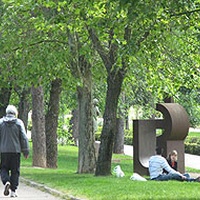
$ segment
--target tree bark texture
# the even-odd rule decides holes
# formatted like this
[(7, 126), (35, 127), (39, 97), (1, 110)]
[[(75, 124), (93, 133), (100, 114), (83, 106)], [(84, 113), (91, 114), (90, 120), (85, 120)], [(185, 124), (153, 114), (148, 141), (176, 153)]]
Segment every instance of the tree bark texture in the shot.
[(124, 119), (118, 118), (117, 119), (116, 130), (117, 128), (114, 142), (114, 146), (113, 153), (119, 154), (123, 154), (124, 152)]
[(0, 91), (0, 118), (1, 118), (6, 115), (6, 110), (7, 106), (9, 103), (10, 98), (12, 89), (10, 88), (1, 88)]
[(78, 109), (74, 109), (73, 111), (72, 109), (72, 116), (70, 120), (70, 131), (69, 131), (72, 135), (74, 141), (74, 145), (77, 146), (78, 146), (79, 130), (78, 131), (79, 123), (79, 118)]
[(113, 149), (113, 145), (116, 131), (116, 122), (117, 106), (123, 80), (123, 75), (119, 69), (118, 71), (114, 71), (110, 73), (109, 73), (107, 81), (108, 89), (107, 88), (106, 101), (105, 110), (103, 118), (104, 120), (101, 137), (101, 142), (99, 150), (98, 158), (95, 175), (110, 175), (111, 173), (111, 162)]
[(46, 166), (46, 143), (45, 128), (45, 124), (44, 105), (44, 97), (42, 85), (37, 87), (38, 88), (32, 87), (32, 133), (33, 153), (33, 166), (41, 167), (45, 168)]
[(78, 99), (78, 136), (79, 137), (78, 144), (79, 148), (78, 159), (78, 173), (94, 173), (95, 166), (96, 160), (94, 143), (95, 143), (93, 126), (92, 99), (92, 85), (91, 64), (87, 61), (87, 56), (81, 55), (79, 51), (77, 51), (77, 46), (79, 50), (83, 44), (80, 41), (77, 33), (73, 34), (69, 34), (69, 45), (72, 56), (77, 59), (71, 59), (71, 71), (74, 77), (80, 78), (82, 82), (82, 87), (77, 87)]
[(95, 165), (95, 159), (96, 161), (94, 144), (95, 141), (93, 131), (93, 125), (92, 110), (91, 91), (87, 91), (89, 90), (87, 88), (79, 87), (78, 90), (79, 113), (79, 154), (78, 159), (79, 157), (78, 168), (78, 173), (94, 173)]
[(79, 118), (78, 116), (79, 122), (79, 147), (78, 166), (78, 173), (94, 173), (95, 166), (96, 162), (95, 151), (94, 142), (95, 144), (94, 129), (93, 121), (92, 90), (92, 82), (91, 67), (89, 63), (87, 61), (84, 56), (80, 56), (79, 59), (80, 66), (79, 67), (82, 76), (81, 77), (83, 82), (83, 86), (77, 88), (78, 96), (78, 110)]
[(46, 140), (47, 160), (47, 167), (50, 168), (57, 168), (57, 131), (58, 123), (59, 107), (59, 103), (62, 83), (61, 79), (54, 79), (56, 80), (52, 81), (50, 93), (50, 97), (49, 101), (48, 110), (45, 119), (45, 124)]
[(22, 92), (19, 93), (19, 99), (20, 99), (18, 111), (19, 111), (19, 116), (18, 116), (24, 123), (26, 130), (27, 132), (28, 124), (28, 114), (30, 110), (31, 105), (30, 90), (31, 92), (30, 88), (26, 89), (23, 89)]

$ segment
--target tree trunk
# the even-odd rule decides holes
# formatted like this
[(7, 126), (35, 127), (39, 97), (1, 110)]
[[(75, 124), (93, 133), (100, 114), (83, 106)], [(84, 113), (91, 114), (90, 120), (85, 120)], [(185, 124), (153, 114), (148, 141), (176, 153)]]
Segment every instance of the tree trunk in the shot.
[(18, 111), (19, 111), (19, 116), (18, 116), (24, 123), (26, 130), (27, 132), (28, 122), (28, 114), (30, 110), (31, 104), (29, 96), (30, 96), (30, 88), (28, 89), (22, 89), (24, 90), (20, 93), (19, 94), (19, 99), (20, 99)]
[(93, 131), (93, 125), (92, 110), (92, 106), (91, 91), (90, 91), (85, 87), (79, 87), (78, 90), (79, 113), (79, 152), (78, 173), (94, 173), (95, 165), (95, 158), (96, 160), (95, 153), (94, 143), (95, 141)]
[(61, 79), (54, 79), (56, 80), (52, 81), (50, 93), (50, 98), (49, 102), (48, 109), (45, 120), (46, 142), (47, 158), (47, 167), (52, 168), (57, 168), (57, 130), (58, 122), (59, 108), (59, 104), (61, 89), (62, 82)]
[(43, 90), (42, 86), (40, 86), (36, 88), (34, 87), (32, 87), (32, 132), (33, 152), (33, 166), (42, 167), (46, 168), (46, 146), (45, 127), (45, 123), (44, 106), (44, 102), (43, 104), (44, 97)]
[(103, 118), (104, 120), (101, 137), (101, 141), (98, 158), (96, 170), (95, 175), (110, 175), (111, 173), (111, 163), (113, 148), (114, 139), (116, 131), (116, 120), (117, 106), (123, 80), (123, 74), (121, 70), (117, 70), (119, 71), (112, 71), (112, 73), (109, 73), (108, 76), (107, 83), (108, 87), (107, 91), (106, 100), (105, 110)]
[(78, 129), (79, 125), (79, 121), (78, 117), (79, 119), (78, 109), (74, 109), (73, 111), (72, 109), (72, 116), (70, 120), (70, 128), (69, 132), (71, 133), (74, 141), (74, 145), (77, 146), (78, 146), (79, 131)]
[[(103, 115), (104, 120), (101, 137), (101, 141), (96, 169), (95, 175), (111, 175), (111, 163), (113, 146), (114, 138), (116, 130), (116, 120), (117, 108), (119, 97), (121, 90), (123, 80), (126, 73), (127, 65), (126, 61), (127, 59), (125, 54), (122, 58), (121, 67), (117, 66), (117, 61), (118, 45), (112, 41), (114, 34), (113, 29), (110, 29), (109, 34), (109, 42), (108, 40), (109, 48), (109, 52), (104, 48), (105, 40), (102, 44), (95, 31), (93, 28), (88, 28), (88, 32), (89, 34), (95, 49), (100, 56), (104, 64), (108, 74), (107, 79), (107, 87), (106, 102), (104, 116)], [(124, 39), (128, 42), (130, 38), (130, 30), (128, 26), (125, 29)]]
[(92, 92), (92, 81), (91, 68), (90, 64), (86, 61), (84, 56), (80, 56), (79, 59), (81, 74), (82, 74), (83, 86), (77, 88), (78, 96), (78, 110), (79, 118), (78, 116), (79, 122), (79, 144), (78, 169), (78, 173), (94, 173), (95, 166), (96, 162), (95, 151), (94, 143), (95, 143), (93, 119)]
[(93, 122), (92, 99), (92, 82), (91, 65), (83, 54), (81, 56), (79, 49), (83, 44), (80, 43), (79, 38), (77, 33), (73, 34), (69, 34), (69, 45), (71, 53), (73, 57), (77, 55), (78, 61), (75, 59), (71, 59), (71, 72), (73, 76), (81, 79), (83, 86), (81, 87), (77, 87), (78, 99), (78, 132), (79, 130), (78, 137), (79, 137), (78, 144), (79, 148), (78, 159), (78, 173), (94, 173), (95, 165), (96, 164), (95, 149), (94, 145), (95, 141), (93, 126)]
[(117, 128), (114, 142), (114, 146), (113, 153), (119, 154), (123, 154), (124, 152), (124, 120), (120, 118), (117, 118)]
[(6, 109), (9, 103), (10, 98), (12, 89), (10, 88), (1, 88), (0, 91), (0, 118), (1, 118), (6, 115)]

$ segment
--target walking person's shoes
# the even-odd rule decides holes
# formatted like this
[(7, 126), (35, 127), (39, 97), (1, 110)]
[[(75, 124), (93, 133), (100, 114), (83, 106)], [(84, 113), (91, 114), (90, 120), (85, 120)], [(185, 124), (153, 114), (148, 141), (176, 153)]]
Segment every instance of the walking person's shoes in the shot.
[(9, 195), (10, 183), (11, 182), (6, 182), (4, 191), (4, 195), (7, 196)]
[(16, 192), (12, 191), (11, 190), (11, 195), (9, 196), (14, 198), (18, 196), (17, 195)]

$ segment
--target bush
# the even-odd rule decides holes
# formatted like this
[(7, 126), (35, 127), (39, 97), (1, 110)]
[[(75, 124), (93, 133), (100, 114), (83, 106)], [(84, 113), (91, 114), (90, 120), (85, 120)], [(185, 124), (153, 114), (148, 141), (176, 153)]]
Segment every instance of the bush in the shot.
[(133, 137), (131, 136), (125, 136), (124, 140), (124, 144), (127, 145), (133, 145)]
[(70, 118), (61, 117), (58, 122), (57, 135), (58, 133), (58, 143), (62, 145), (70, 145), (74, 144), (74, 139), (73, 141), (72, 133), (70, 131), (70, 122), (69, 124)]
[(125, 130), (124, 135), (124, 144), (129, 145), (133, 145), (133, 135), (132, 130)]
[(187, 139), (186, 137), (185, 144), (185, 152), (190, 154), (199, 155), (200, 155), (200, 138), (198, 137), (188, 137)]

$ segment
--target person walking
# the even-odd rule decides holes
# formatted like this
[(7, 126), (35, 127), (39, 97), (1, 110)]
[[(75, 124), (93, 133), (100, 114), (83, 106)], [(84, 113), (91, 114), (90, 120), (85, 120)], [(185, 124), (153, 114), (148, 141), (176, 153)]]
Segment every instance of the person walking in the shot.
[[(18, 112), (15, 106), (11, 105), (8, 105), (6, 109), (6, 116), (0, 119), (0, 142), (1, 164), (1, 180), (5, 187), (4, 190), (4, 195), (6, 196), (10, 195), (11, 197), (17, 197), (16, 190), (19, 184), (20, 168), (20, 160), (21, 154), (22, 152), (26, 160), (27, 159), (29, 155), (29, 146), (28, 139), (26, 135), (26, 132), (23, 121), (17, 118)], [(10, 194), (10, 190), (11, 190), (11, 194)]]

